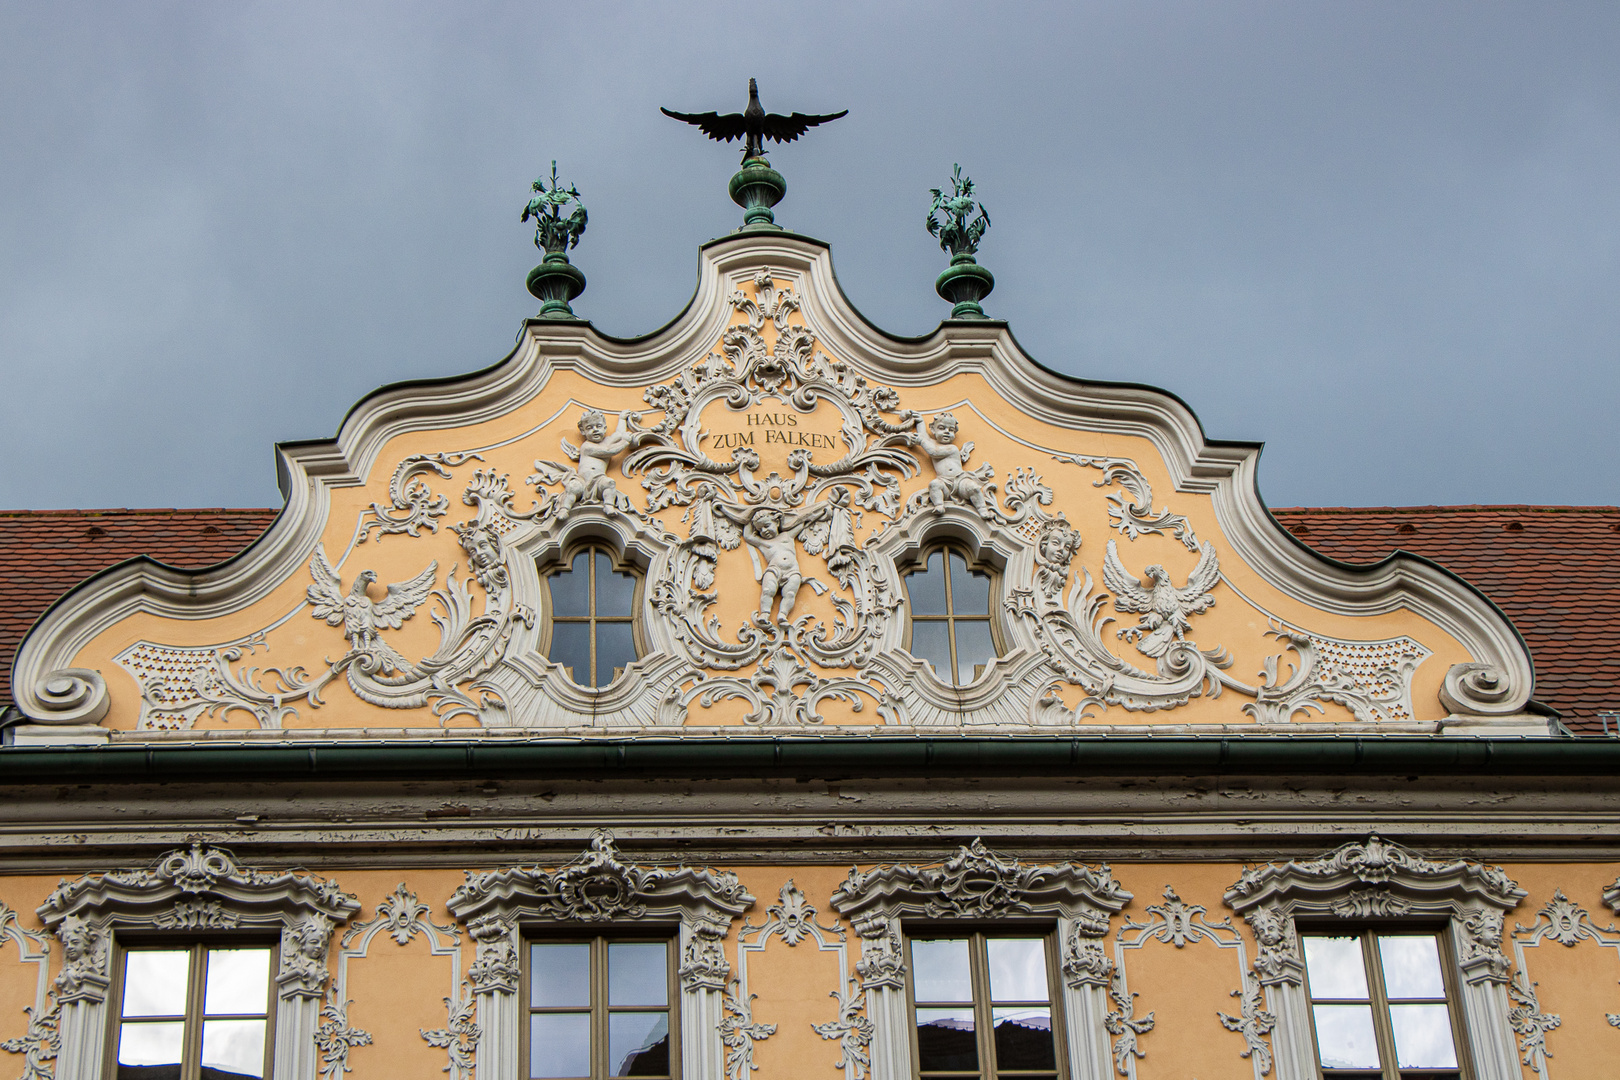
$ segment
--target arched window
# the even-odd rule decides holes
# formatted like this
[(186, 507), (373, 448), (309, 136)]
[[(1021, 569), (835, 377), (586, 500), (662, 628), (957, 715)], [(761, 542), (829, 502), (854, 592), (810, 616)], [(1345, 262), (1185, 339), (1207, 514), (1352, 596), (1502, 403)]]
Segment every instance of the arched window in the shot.
[(961, 546), (947, 543), (929, 550), (919, 566), (905, 575), (910, 609), (908, 652), (929, 663), (942, 680), (960, 687), (972, 683), (1000, 650), (991, 613), (998, 583), (991, 568), (971, 558)]
[(576, 549), (568, 562), (548, 577), (550, 596), (548, 658), (568, 669), (572, 681), (586, 687), (607, 687), (640, 652), (636, 639), (634, 616), (641, 587), (641, 575), (617, 565), (612, 551), (599, 543), (588, 543)]

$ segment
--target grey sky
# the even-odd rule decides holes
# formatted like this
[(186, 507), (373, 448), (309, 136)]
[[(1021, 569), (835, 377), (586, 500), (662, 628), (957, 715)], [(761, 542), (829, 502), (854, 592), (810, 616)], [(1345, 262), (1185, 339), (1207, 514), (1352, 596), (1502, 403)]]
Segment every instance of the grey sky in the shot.
[(926, 333), (949, 310), (930, 287), (945, 259), (922, 228), (928, 194), (960, 160), (995, 219), (980, 255), (999, 283), (986, 305), (1043, 364), (1080, 376), (1150, 382), (1181, 394), (1214, 437), (1265, 440), (1260, 490), (1272, 505), (1620, 502), (1620, 5), (1440, 3), (696, 4), (0, 3), (0, 507), (277, 505), (271, 443), (332, 434), (350, 404), (380, 383), (475, 370), (503, 356), (535, 303), (522, 285), (537, 256), (518, 217), (530, 182), (554, 158), (584, 193), (592, 221), (575, 259), (591, 282), (575, 309), (612, 335), (644, 334), (679, 312), (695, 283), (696, 245), (740, 223), (724, 187), (738, 157), (656, 110), (738, 110), (751, 74), (772, 111), (851, 109), (850, 116), (770, 155), (791, 186), (777, 220), (830, 243), (843, 287), (862, 312), (896, 334)]

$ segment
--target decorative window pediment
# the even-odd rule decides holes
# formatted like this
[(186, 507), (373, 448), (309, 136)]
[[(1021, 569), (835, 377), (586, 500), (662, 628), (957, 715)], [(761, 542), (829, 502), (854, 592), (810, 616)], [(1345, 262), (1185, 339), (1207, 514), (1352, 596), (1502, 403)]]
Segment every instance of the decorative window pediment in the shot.
[(333, 930), (359, 910), (358, 900), (333, 882), (297, 870), (269, 871), (241, 867), (229, 851), (201, 843), (167, 852), (148, 867), (92, 873), (61, 884), (37, 910), (41, 922), (58, 937), (63, 949), (62, 969), (54, 982), (60, 1017), (59, 1077), (101, 1077), (108, 1031), (107, 1002), (117, 935), (124, 932), (270, 931), (279, 937), (273, 1080), (314, 1080), (317, 1074), (316, 1036), (321, 998), (329, 980), (327, 952)]
[(449, 910), (466, 926), (478, 949), (468, 975), (478, 1000), (480, 1080), (515, 1080), (519, 1076), (521, 947), (524, 930), (577, 926), (664, 924), (678, 928), (682, 1077), (686, 1080), (724, 1080), (724, 1049), (719, 1036), (730, 969), (722, 944), (734, 921), (755, 903), (735, 874), (685, 867), (646, 867), (622, 861), (610, 833), (599, 831), (581, 856), (560, 868), (513, 867), (472, 874), (448, 901)]
[(1273, 1037), (1278, 1080), (1309, 1080), (1317, 1075), (1297, 923), (1302, 919), (1319, 926), (1345, 919), (1398, 926), (1402, 920), (1445, 923), (1460, 977), (1464, 1025), (1476, 1072), (1483, 1077), (1518, 1076), (1506, 988), (1513, 967), (1502, 945), (1505, 917), (1527, 894), (1499, 868), (1469, 860), (1433, 860), (1374, 835), (1365, 840), (1346, 844), (1319, 858), (1252, 867), (1225, 893), (1224, 901), (1249, 923), (1259, 948), (1252, 968), (1277, 1019)]
[(902, 924), (907, 920), (986, 922), (1021, 918), (1053, 920), (1062, 949), (1063, 995), (1070, 1067), (1075, 1080), (1106, 1080), (1113, 1064), (1105, 1023), (1109, 1007), (1108, 991), (1113, 965), (1102, 946), (1111, 918), (1133, 899), (1114, 879), (1106, 865), (1095, 868), (1074, 864), (1030, 864), (989, 850), (977, 839), (938, 865), (888, 865), (865, 871), (855, 868), (831, 897), (832, 907), (849, 920), (862, 940), (862, 958), (856, 967), (865, 995), (867, 1016), (872, 1025), (871, 1080), (902, 1080), (912, 1076)]

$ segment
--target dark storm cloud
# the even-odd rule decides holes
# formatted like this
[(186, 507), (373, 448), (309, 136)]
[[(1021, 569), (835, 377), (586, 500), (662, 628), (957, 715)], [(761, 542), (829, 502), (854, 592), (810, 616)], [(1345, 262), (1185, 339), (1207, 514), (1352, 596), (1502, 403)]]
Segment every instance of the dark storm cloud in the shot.
[(723, 190), (737, 156), (658, 114), (657, 107), (735, 110), (756, 74), (768, 109), (852, 112), (771, 156), (791, 185), (778, 220), (831, 242), (843, 287), (868, 316), (897, 334), (925, 333), (947, 310), (930, 289), (943, 258), (921, 227), (927, 194), (959, 160), (978, 183), (995, 221), (981, 255), (999, 281), (988, 303), (1039, 361), (1077, 375), (1163, 384), (1189, 401), (1214, 437), (1265, 439), (1261, 491), (1272, 504), (1618, 501), (1620, 361), (1620, 9), (1613, 5), (1201, 3), (1028, 5), (18, 4), (0, 7), (0, 506), (276, 504), (271, 442), (332, 434), (351, 402), (382, 382), (474, 370), (501, 357), (533, 304), (521, 282), (537, 257), (517, 219), (529, 181), (554, 158), (585, 194), (592, 225), (575, 259), (591, 280), (576, 309), (613, 335), (646, 333), (678, 312), (693, 288), (696, 245), (739, 222)]

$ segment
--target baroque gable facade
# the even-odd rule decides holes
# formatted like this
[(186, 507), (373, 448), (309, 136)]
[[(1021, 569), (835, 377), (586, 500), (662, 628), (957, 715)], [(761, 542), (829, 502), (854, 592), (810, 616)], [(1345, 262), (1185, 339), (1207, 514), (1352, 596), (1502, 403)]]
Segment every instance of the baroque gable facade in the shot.
[[(196, 573), (137, 558), (70, 589), (24, 638), (11, 675), (18, 722), (0, 753), (0, 1063), (27, 1080), (104, 1080), (170, 1023), (196, 1076), (216, 1024), (261, 1024), (262, 1062), (231, 1059), (234, 1075), (340, 1080), (345, 1073), (490, 1079), (637, 1073), (700, 1080), (772, 1075), (881, 1080), (940, 1075), (1308, 1080), (1359, 1055), (1438, 1055), (1424, 1073), (1480, 1080), (1589, 1076), (1620, 1049), (1620, 873), (1614, 743), (1571, 738), (1537, 700), (1531, 653), (1502, 610), (1441, 565), (1404, 554), (1361, 568), (1319, 556), (1276, 522), (1256, 491), (1257, 446), (1209, 440), (1187, 406), (1164, 390), (1070, 379), (1041, 366), (994, 320), (955, 317), (921, 339), (891, 337), (866, 322), (839, 290), (825, 244), (758, 226), (703, 245), (694, 300), (660, 332), (620, 341), (575, 318), (530, 319), (509, 357), (471, 376), (380, 389), (353, 408), (335, 439), (278, 448), (286, 508), (235, 558)], [(216, 1012), (200, 985), (234, 950), (258, 948), (270, 966), (261, 1011)], [(174, 1014), (138, 1011), (129, 966), (147, 955), (191, 955), (193, 995)], [(1433, 986), (1407, 993), (1392, 958), (1432, 950)], [(1328, 958), (1357, 955), (1363, 996), (1328, 993)], [(1322, 1026), (1323, 1007), (1366, 1011), (1365, 1036)], [(1427, 1016), (1421, 1053), (1402, 1031)]]

